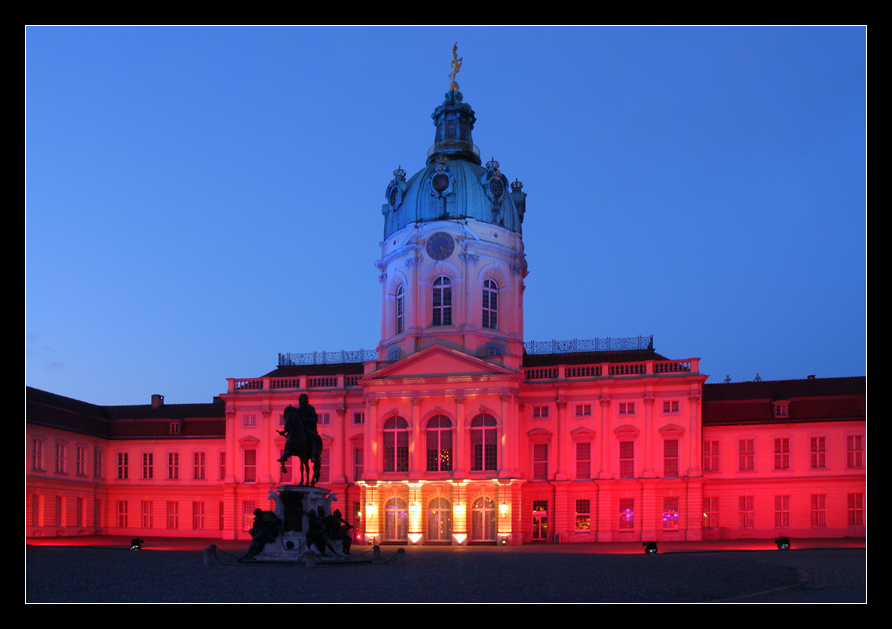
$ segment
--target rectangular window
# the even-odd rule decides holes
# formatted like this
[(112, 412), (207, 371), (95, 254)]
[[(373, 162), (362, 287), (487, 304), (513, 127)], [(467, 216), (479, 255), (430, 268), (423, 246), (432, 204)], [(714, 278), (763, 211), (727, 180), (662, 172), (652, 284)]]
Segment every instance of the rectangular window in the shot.
[(128, 463), (128, 453), (117, 453), (117, 479), (125, 480), (128, 479), (129, 474)]
[(331, 426), (331, 413), (318, 413), (318, 425), (323, 426)]
[(847, 436), (847, 468), (864, 468), (863, 457), (863, 436), (859, 435)]
[(864, 526), (864, 494), (848, 494), (848, 526)]
[(826, 467), (826, 450), (825, 437), (812, 437), (810, 440), (811, 445), (810, 450), (811, 457), (810, 455), (811, 468), (817, 469)]
[(127, 501), (117, 501), (117, 520), (119, 528), (127, 528), (128, 524)]
[(167, 501), (167, 528), (173, 530), (178, 529), (178, 502), (174, 501)]
[(354, 481), (362, 480), (362, 478), (364, 467), (364, 449), (361, 447), (355, 447), (353, 450), (353, 471)]
[(591, 442), (581, 442), (576, 444), (576, 476), (577, 480), (587, 480), (591, 479)]
[(253, 527), (255, 503), (254, 501), (244, 500), (246, 501), (242, 501), (243, 508), (242, 509), (242, 530), (248, 531)]
[(777, 470), (785, 470), (790, 468), (790, 449), (789, 438), (776, 438), (774, 441), (774, 468)]
[(619, 403), (619, 415), (633, 415), (635, 412), (635, 402), (630, 402), (628, 403)]
[(61, 473), (67, 472), (67, 464), (66, 460), (67, 454), (67, 444), (63, 443), (55, 443), (55, 450), (56, 454), (55, 459), (55, 471)]
[(619, 530), (634, 530), (634, 499), (628, 498), (626, 499), (619, 499)]
[(544, 481), (548, 479), (548, 444), (533, 444), (533, 480)]
[(142, 479), (147, 480), (153, 479), (153, 453), (142, 453)]
[(754, 470), (754, 461), (755, 457), (754, 448), (754, 440), (752, 439), (739, 440), (739, 471), (750, 471)]
[(774, 405), (775, 417), (778, 418), (784, 418), (788, 417), (788, 404), (785, 402), (781, 402)]
[(252, 449), (244, 451), (244, 482), (249, 483), (256, 482), (256, 450)]
[(85, 498), (79, 497), (76, 500), (76, 525), (79, 527), (86, 527), (85, 504)]
[(193, 517), (193, 530), (200, 530), (204, 529), (204, 511), (205, 503), (200, 501), (193, 501), (192, 505)]
[(579, 404), (575, 406), (576, 410), (576, 417), (588, 417), (592, 415), (591, 408), (591, 404)]
[(99, 449), (94, 449), (94, 477), (99, 478), (103, 478), (103, 460), (104, 452)]
[(32, 442), (32, 469), (38, 471), (44, 471), (44, 441), (41, 439), (34, 439)]
[(362, 412), (354, 412), (353, 415), (353, 425), (363, 425), (364, 423), (364, 413)]
[(703, 472), (719, 472), (719, 441), (705, 441), (703, 444)]
[(218, 513), (219, 517), (218, 524), (218, 530), (225, 530), (224, 509), (224, 502), (220, 501), (218, 504)]
[(634, 458), (634, 441), (623, 441), (619, 443), (620, 449), (619, 457), (620, 471), (620, 478), (625, 479), (630, 479), (635, 477)]
[(679, 443), (677, 439), (664, 440), (664, 478), (677, 478), (679, 475)]
[(319, 457), (320, 473), (318, 482), (322, 484), (326, 484), (330, 482), (330, 449), (324, 449)]
[(679, 401), (663, 401), (663, 413), (679, 413)]
[(43, 526), (43, 512), (42, 508), (43, 496), (35, 494), (32, 497), (32, 517), (31, 524), (36, 527)]
[(532, 406), (532, 415), (533, 419), (547, 419), (549, 416), (549, 406)]
[(811, 495), (811, 527), (826, 527), (826, 519), (827, 515), (826, 506), (826, 495)]
[(196, 480), (206, 480), (206, 454), (203, 452), (195, 452), (193, 455), (193, 478)]
[(80, 476), (86, 476), (87, 458), (87, 448), (83, 446), (77, 446), (76, 451), (76, 473)]
[(739, 529), (750, 529), (754, 528), (754, 497), (750, 496), (739, 497)]
[(576, 500), (576, 508), (575, 529), (586, 531), (591, 529), (591, 501), (588, 499)]
[(224, 480), (226, 475), (226, 452), (219, 452), (218, 459), (218, 464), (219, 480)]
[(65, 519), (64, 516), (64, 505), (62, 496), (55, 496), (55, 526), (60, 527), (64, 526)]
[(790, 524), (790, 496), (775, 496), (775, 528), (789, 528)]
[(257, 427), (257, 418), (256, 414), (242, 414), (242, 427)]
[(679, 501), (678, 497), (667, 497), (663, 499), (663, 530), (678, 530), (679, 526)]
[[(293, 461), (298, 457), (290, 457), (286, 463), (279, 467), (280, 475), (280, 482), (285, 483), (290, 483), (292, 479)], [(279, 458), (284, 457), (284, 447), (279, 449)], [(283, 467), (285, 471), (282, 471)]]
[(168, 453), (168, 473), (167, 478), (170, 480), (179, 480), (179, 453)]
[(719, 516), (718, 503), (718, 497), (703, 497), (703, 529), (718, 529), (719, 525), (718, 514)]
[(151, 529), (153, 526), (153, 505), (152, 501), (142, 501), (141, 504), (142, 528), (147, 529)]

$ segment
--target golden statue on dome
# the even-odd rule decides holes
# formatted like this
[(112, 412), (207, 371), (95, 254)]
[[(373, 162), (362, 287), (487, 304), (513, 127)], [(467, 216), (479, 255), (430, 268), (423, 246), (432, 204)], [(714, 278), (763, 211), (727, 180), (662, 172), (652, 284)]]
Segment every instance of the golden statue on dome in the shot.
[(452, 81), (449, 87), (449, 90), (454, 91), (459, 91), (459, 86), (455, 80), (455, 76), (459, 71), (462, 63), (462, 59), (457, 57), (457, 43), (455, 43), (452, 53), (452, 60), (451, 62), (452, 72), (448, 75)]

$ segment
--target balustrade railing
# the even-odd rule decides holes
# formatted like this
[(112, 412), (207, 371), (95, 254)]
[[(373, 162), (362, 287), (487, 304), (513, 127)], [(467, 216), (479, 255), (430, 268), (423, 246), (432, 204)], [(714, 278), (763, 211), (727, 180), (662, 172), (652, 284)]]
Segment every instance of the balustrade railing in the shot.
[(374, 350), (359, 350), (349, 351), (339, 350), (341, 351), (294, 353), (279, 353), (278, 358), (278, 366), (313, 365), (355, 363), (373, 361), (377, 359), (377, 352)]
[(560, 341), (555, 340), (549, 341), (529, 341), (524, 343), (524, 347), (527, 354), (546, 354), (584, 352), (643, 350), (653, 349), (653, 335), (636, 337), (616, 338), (575, 339)]
[(675, 374), (685, 374), (698, 371), (698, 358), (678, 361), (640, 361), (620, 363), (605, 363), (581, 365), (559, 365), (547, 367), (530, 367), (524, 369), (525, 380), (556, 380), (582, 378), (619, 377), (633, 377), (651, 375), (665, 376)]

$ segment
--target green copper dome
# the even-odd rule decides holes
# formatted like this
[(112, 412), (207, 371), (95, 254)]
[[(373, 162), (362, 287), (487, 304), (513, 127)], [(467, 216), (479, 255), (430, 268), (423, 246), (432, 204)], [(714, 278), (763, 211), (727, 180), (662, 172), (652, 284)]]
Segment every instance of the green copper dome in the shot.
[(428, 151), (426, 167), (407, 180), (402, 169), (396, 171), (384, 194), (387, 201), (382, 208), (385, 219), (384, 239), (413, 223), (441, 220), (474, 219), (503, 227), (508, 230), (520, 233), (524, 210), (524, 194), (520, 183), (509, 184), (507, 178), (499, 171), (499, 163), (492, 160), (481, 166), (480, 154), (470, 135), (477, 118), (470, 106), (462, 101), (461, 93), (452, 89), (432, 115), (436, 128), (435, 143)]

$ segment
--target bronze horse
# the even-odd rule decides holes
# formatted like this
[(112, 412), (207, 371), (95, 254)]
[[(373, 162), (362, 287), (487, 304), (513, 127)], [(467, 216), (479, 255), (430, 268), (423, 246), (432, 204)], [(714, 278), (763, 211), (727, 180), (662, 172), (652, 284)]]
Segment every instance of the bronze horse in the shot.
[[(301, 409), (290, 405), (284, 411), (285, 425), (285, 431), (278, 431), (281, 435), (286, 436), (286, 440), (283, 455), (278, 461), (282, 464), (282, 472), (287, 473), (285, 464), (290, 457), (295, 456), (299, 458), (301, 478), (300, 485), (315, 486), (320, 474), (319, 458), (321, 454), (318, 441), (318, 436), (308, 430), (301, 415)], [(312, 477), (309, 471), (309, 461), (314, 463)]]

